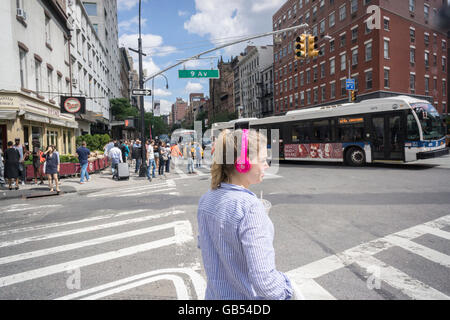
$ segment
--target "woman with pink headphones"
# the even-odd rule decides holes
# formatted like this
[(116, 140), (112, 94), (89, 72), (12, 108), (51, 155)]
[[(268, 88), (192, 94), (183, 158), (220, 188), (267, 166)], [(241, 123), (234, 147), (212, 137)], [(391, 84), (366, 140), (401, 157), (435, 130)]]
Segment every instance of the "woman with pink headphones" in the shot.
[(253, 130), (244, 129), (235, 131), (225, 130), (221, 133), (216, 141), (213, 163), (211, 169), (212, 181), (211, 190), (200, 198), (198, 212), (198, 222), (199, 232), (198, 241), (202, 254), (203, 262), (207, 277), (207, 286), (205, 299), (212, 300), (258, 300), (262, 299), (277, 300), (284, 300), (301, 298), (300, 293), (293, 289), (294, 285), (285, 274), (277, 271), (275, 264), (275, 254), (273, 246), (274, 232), (274, 227), (261, 200), (249, 189), (250, 185), (262, 183), (265, 170), (268, 169), (267, 158), (267, 137)]

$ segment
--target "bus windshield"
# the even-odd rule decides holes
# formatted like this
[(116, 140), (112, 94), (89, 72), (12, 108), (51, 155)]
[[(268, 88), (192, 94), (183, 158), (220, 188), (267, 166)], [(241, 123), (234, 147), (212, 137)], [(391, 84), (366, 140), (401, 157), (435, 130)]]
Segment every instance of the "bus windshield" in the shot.
[(430, 104), (424, 103), (416, 103), (412, 105), (413, 109), (417, 115), (421, 124), (423, 132), (424, 140), (437, 140), (443, 138), (445, 135), (445, 130), (444, 121), (435, 108), (435, 107)]

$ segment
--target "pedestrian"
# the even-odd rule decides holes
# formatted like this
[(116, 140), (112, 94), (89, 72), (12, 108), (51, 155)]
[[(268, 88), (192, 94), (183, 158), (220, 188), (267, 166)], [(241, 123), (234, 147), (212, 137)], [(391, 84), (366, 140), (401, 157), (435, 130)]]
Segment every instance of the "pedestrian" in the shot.
[[(54, 152), (57, 157), (58, 161), (59, 164), (60, 162), (60, 155), (57, 149), (56, 145), (52, 145)], [(57, 174), (58, 178), (58, 182), (60, 186), (62, 183), (60, 176), (60, 170), (58, 170)]]
[(0, 183), (1, 187), (4, 187), (6, 183), (4, 176), (4, 168), (3, 151), (3, 146), (1, 140), (0, 142)]
[(9, 141), (7, 144), (8, 148), (5, 152), (4, 157), (5, 164), (4, 169), (4, 176), (8, 181), (9, 186), (9, 190), (12, 190), (12, 183), (15, 179), (15, 190), (19, 190), (19, 178), (20, 172), (19, 168), (20, 160), (20, 154), (17, 149), (13, 147), (13, 142)]
[(159, 156), (159, 167), (158, 172), (160, 176), (163, 175), (164, 175), (165, 162), (167, 161), (167, 153), (165, 147), (165, 143), (161, 141), (159, 141), (159, 146), (158, 150)]
[(138, 172), (141, 166), (142, 158), (142, 146), (140, 141), (138, 140), (135, 141), (137, 142), (133, 145), (132, 152), (133, 159), (137, 160), (136, 161), (135, 173), (139, 173)]
[(195, 149), (196, 167), (196, 168), (200, 168), (202, 164), (202, 152), (203, 152), (201, 147), (199, 143), (196, 143)]
[(114, 140), (111, 139), (109, 143), (104, 147), (104, 153), (107, 158), (109, 156), (109, 152), (114, 146)]
[(156, 166), (154, 152), (154, 142), (153, 140), (151, 141), (147, 141), (147, 158), (146, 156), (148, 166), (147, 173), (147, 177), (150, 181), (152, 179), (150, 178), (155, 178), (155, 174)]
[(26, 177), (26, 168), (24, 164), (26, 158), (28, 158), (29, 154), (26, 149), (25, 146), (20, 144), (20, 139), (16, 137), (14, 148), (19, 151), (20, 156), (19, 167), (19, 175), (22, 181), (22, 185), (25, 185)]
[(80, 184), (84, 184), (84, 182), (85, 177), (87, 182), (90, 182), (90, 177), (87, 169), (89, 164), (88, 159), (90, 154), (90, 150), (87, 148), (87, 144), (86, 141), (82, 141), (82, 146), (77, 149), (76, 152), (78, 155), (78, 157), (81, 169), (80, 180)]
[(120, 148), (122, 152), (122, 158), (123, 162), (126, 162), (130, 151), (128, 146), (125, 141), (120, 141)]
[[(224, 130), (219, 136), (218, 140), (221, 144), (223, 153), (215, 155), (211, 172), (212, 179), (211, 190), (201, 197), (199, 202), (198, 213), (199, 246), (201, 250), (205, 272), (207, 277), (206, 300), (259, 300), (263, 299), (278, 300), (288, 300), (294, 297), (294, 290), (288, 277), (276, 269), (275, 262), (275, 254), (273, 246), (274, 228), (263, 204), (254, 193), (249, 190), (250, 185), (261, 183), (267, 166), (267, 151), (265, 137), (255, 131), (241, 130), (236, 132), (238, 137), (242, 135), (242, 150), (238, 150), (238, 143), (235, 139), (235, 134), (229, 130)], [(245, 149), (245, 158), (247, 165), (243, 168), (239, 166), (240, 154)], [(233, 162), (222, 164), (230, 155), (234, 155)], [(254, 141), (249, 147), (248, 141)], [(250, 160), (248, 155), (254, 155)]]
[(174, 144), (171, 148), (171, 156), (172, 168), (175, 168), (178, 164), (180, 157), (182, 157), (183, 156), (178, 145), (179, 144)]
[(166, 170), (166, 173), (170, 173), (171, 156), (171, 152), (170, 145), (168, 142), (166, 145), (166, 150), (165, 148), (166, 152), (167, 158), (165, 166)]
[(60, 170), (60, 165), (59, 158), (53, 146), (50, 145), (47, 149), (48, 150), (44, 153), (46, 160), (46, 172), (49, 183), (50, 192), (54, 192), (53, 185), (53, 181), (55, 182), (56, 188), (56, 192), (60, 193), (59, 185), (58, 174)]
[(194, 168), (194, 154), (190, 148), (188, 146), (187, 149), (187, 161), (188, 165), (187, 170), (188, 168), (188, 174), (194, 174), (195, 172), (193, 166)]
[(38, 175), (40, 179), (40, 185), (43, 185), (44, 183), (43, 179), (41, 158), (43, 154), (42, 150), (40, 148), (40, 141), (36, 139), (32, 141), (32, 161), (34, 172), (34, 185), (38, 185), (37, 181)]
[(111, 161), (112, 165), (111, 164), (113, 179), (116, 175), (116, 171), (118, 164), (123, 162), (122, 157), (122, 153), (119, 147), (119, 145), (120, 144), (116, 143), (109, 153), (109, 157)]
[(158, 168), (158, 173), (159, 171), (159, 160), (160, 156), (159, 147), (160, 149), (159, 145), (159, 141), (157, 140), (156, 140), (154, 145), (154, 149), (155, 163), (156, 168)]

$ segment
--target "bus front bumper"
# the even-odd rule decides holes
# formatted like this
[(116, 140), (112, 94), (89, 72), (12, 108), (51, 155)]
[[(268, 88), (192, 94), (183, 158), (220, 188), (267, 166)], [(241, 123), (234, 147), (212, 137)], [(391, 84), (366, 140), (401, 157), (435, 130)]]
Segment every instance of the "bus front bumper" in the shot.
[(421, 160), (435, 158), (447, 155), (449, 154), (449, 149), (447, 148), (443, 149), (434, 151), (418, 153), (417, 156), (417, 160)]

